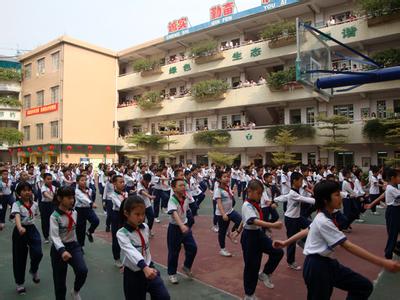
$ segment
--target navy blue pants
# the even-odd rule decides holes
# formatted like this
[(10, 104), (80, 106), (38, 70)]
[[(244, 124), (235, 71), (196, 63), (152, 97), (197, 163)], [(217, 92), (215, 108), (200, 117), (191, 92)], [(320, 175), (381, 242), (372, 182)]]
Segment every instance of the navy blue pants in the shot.
[(197, 246), (192, 234), (191, 230), (184, 235), (178, 225), (169, 224), (167, 234), (168, 258), (168, 275), (175, 275), (177, 272), (177, 270), (179, 255), (181, 248), (182, 243), (185, 251), (185, 257), (184, 266), (191, 269), (193, 263), (197, 252)]
[(325, 257), (316, 254), (306, 256), (303, 272), (303, 277), (307, 287), (307, 300), (330, 300), (334, 287), (335, 287), (348, 292), (346, 300), (364, 300), (368, 299), (373, 290), (373, 285), (368, 279), (346, 267), (340, 264), (337, 260)]
[(106, 220), (106, 226), (109, 227), (111, 226), (111, 221), (113, 209), (113, 204), (111, 200), (106, 199), (105, 202), (106, 211), (107, 215)]
[(54, 206), (53, 202), (45, 202), (41, 201), (39, 204), (41, 220), (41, 224), (43, 236), (46, 239), (50, 238), (49, 237), (50, 221), (50, 217), (54, 210)]
[(212, 202), (213, 200), (213, 225), (216, 226), (217, 226), (218, 222), (218, 219), (215, 213), (216, 213), (217, 200), (216, 202), (213, 198)]
[(273, 223), (279, 220), (279, 214), (276, 209), (269, 206), (270, 207), (266, 207), (262, 208), (263, 216), (264, 221)]
[(39, 264), (43, 256), (41, 245), (41, 239), (40, 234), (34, 225), (26, 225), (28, 226), (23, 226), (26, 230), (25, 234), (21, 236), (18, 231), (16, 227), (14, 227), (12, 238), (13, 266), (14, 277), (16, 285), (23, 285), (25, 281), (25, 274), (27, 261), (28, 251), (29, 249), (30, 261), (30, 272), (34, 273), (38, 272)]
[(65, 262), (63, 261), (60, 253), (52, 245), (50, 253), (52, 266), (53, 270), (53, 277), (56, 300), (65, 300), (66, 294), (66, 280), (68, 264), (72, 267), (75, 274), (74, 289), (75, 291), (79, 292), (86, 280), (88, 271), (85, 261), (84, 261), (82, 249), (77, 242), (72, 242), (70, 243), (65, 243), (65, 250), (71, 254), (72, 258)]
[(154, 217), (157, 218), (159, 217), (160, 206), (161, 200), (161, 190), (155, 189), (153, 190), (153, 194), (155, 197), (153, 204), (154, 210)]
[[(369, 195), (369, 199), (368, 203), (372, 203), (375, 200), (381, 195), (379, 194), (371, 194)], [(376, 212), (376, 206), (375, 204), (372, 208), (371, 206), (371, 211), (374, 212)]]
[(85, 208), (77, 207), (76, 209), (77, 213), (77, 217), (76, 232), (78, 243), (83, 247), (85, 243), (86, 230), (86, 226), (87, 220), (90, 224), (88, 231), (90, 233), (94, 233), (99, 224), (99, 219), (93, 209), (89, 207)]
[[(186, 213), (187, 219), (188, 219), (188, 223), (187, 224), (189, 228), (192, 228), (195, 223), (195, 220), (191, 209), (188, 209)], [(194, 204), (196, 203), (191, 203)]]
[(355, 198), (351, 198), (347, 197), (343, 199), (343, 212), (346, 217), (347, 217), (349, 226), (357, 219), (358, 219), (360, 214), (360, 210), (359, 206), (357, 202), (358, 200)]
[(246, 182), (240, 181), (237, 182), (238, 186), (238, 197), (240, 198), (246, 187)]
[[(294, 235), (296, 234), (303, 229), (308, 228), (308, 227), (311, 223), (311, 221), (303, 217), (295, 218), (290, 218), (285, 216), (284, 221), (285, 219), (285, 225), (287, 234), (287, 238), (289, 238)], [(294, 263), (295, 261), (296, 243), (293, 243), (287, 247), (287, 263), (290, 264)]]
[(154, 211), (152, 206), (146, 208), (145, 213), (147, 221), (147, 225), (149, 226), (150, 231), (151, 231), (153, 226), (155, 217), (154, 216)]
[(15, 200), (11, 193), (10, 195), (4, 195), (0, 196), (0, 203), (2, 208), (0, 208), (0, 223), (5, 223), (5, 218), (8, 206), (8, 204), (11, 208)]
[(94, 203), (96, 200), (96, 188), (94, 184), (90, 184), (89, 187), (92, 191), (91, 195), (91, 199)]
[(123, 281), (125, 298), (127, 300), (146, 300), (146, 294), (149, 293), (152, 300), (169, 300), (170, 296), (159, 273), (157, 277), (152, 280), (148, 280), (144, 275), (143, 271), (137, 271), (135, 272), (126, 267), (124, 269)]
[(98, 185), (100, 195), (101, 195), (102, 198), (103, 196), (104, 190), (104, 186), (100, 183)]
[(399, 233), (400, 233), (400, 206), (396, 206), (388, 205), (386, 211), (385, 215), (386, 221), (386, 228), (388, 236), (388, 237), (385, 249), (385, 257), (388, 259), (392, 259), (393, 255), (393, 250), (395, 249), (396, 243), (399, 244), (397, 241)]
[(194, 199), (199, 210), (201, 204), (205, 198), (205, 194), (203, 193), (200, 194), (196, 196), (193, 196)]
[(239, 183), (240, 182), (236, 179), (232, 179), (231, 177), (231, 183), (230, 186), (232, 190), (236, 184), (237, 187)]
[(247, 195), (247, 188), (245, 187), (242, 192), (242, 200), (243, 202), (246, 201)]
[(170, 191), (165, 191), (161, 190), (160, 192), (161, 202), (161, 207), (163, 208), (167, 208), (169, 199), (170, 197)]
[(338, 211), (332, 214), (335, 219), (336, 219), (339, 229), (340, 230), (347, 229), (349, 227), (349, 223), (347, 217), (340, 211)]
[(283, 250), (273, 248), (271, 239), (267, 237), (262, 230), (249, 230), (245, 229), (242, 234), (241, 241), (243, 256), (245, 266), (244, 267), (243, 278), (245, 294), (248, 295), (254, 295), (258, 281), (258, 274), (260, 270), (263, 252), (269, 255), (268, 260), (264, 266), (263, 271), (265, 274), (269, 275), (273, 273), (279, 264), (284, 254)]
[(240, 225), (242, 218), (240, 214), (234, 210), (229, 214), (227, 215), (229, 219), (228, 221), (224, 221), (222, 216), (217, 216), (219, 229), (218, 234), (218, 241), (221, 249), (225, 249), (225, 239), (229, 225), (231, 221), (235, 224), (234, 225), (231, 230), (232, 232), (236, 230)]
[(120, 258), (120, 254), (121, 250), (116, 236), (117, 232), (120, 228), (121, 227), (120, 216), (119, 211), (116, 211), (112, 210), (111, 215), (111, 224), (112, 244), (112, 252), (114, 260), (119, 260)]

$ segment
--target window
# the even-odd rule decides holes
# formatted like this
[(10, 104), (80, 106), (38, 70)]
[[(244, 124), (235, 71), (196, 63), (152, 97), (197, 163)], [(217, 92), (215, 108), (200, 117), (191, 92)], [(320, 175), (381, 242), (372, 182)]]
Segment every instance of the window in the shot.
[(307, 124), (311, 124), (314, 125), (315, 119), (315, 114), (314, 107), (309, 107), (307, 108), (306, 109), (306, 115), (307, 121), (306, 119)]
[(362, 119), (366, 119), (370, 117), (370, 108), (368, 107), (364, 108), (361, 108), (361, 117)]
[(156, 124), (155, 123), (151, 123), (151, 134), (156, 134)]
[(31, 95), (29, 94), (30, 95), (25, 95), (24, 98), (24, 108), (26, 109), (30, 109), (31, 107)]
[(234, 77), (232, 77), (232, 87), (234, 88), (239, 87), (240, 83), (240, 77), (238, 76)]
[(16, 118), (16, 113), (14, 112), (10, 112), (10, 118)]
[(23, 128), (23, 132), (25, 141), (29, 141), (30, 139), (30, 126), (24, 126)]
[(1, 111), (0, 113), (0, 117), (4, 117), (4, 112)]
[[(341, 168), (352, 166), (354, 163), (354, 153), (352, 152), (336, 152), (335, 155), (335, 166), (339, 169), (343, 169)], [(321, 158), (321, 162), (322, 164), (322, 160)]]
[(385, 161), (387, 158), (388, 157), (388, 153), (386, 152), (378, 152), (377, 155), (377, 160), (378, 166), (383, 166), (385, 165)]
[(240, 39), (239, 38), (231, 40), (232, 43), (234, 47), (240, 46)]
[(228, 123), (227, 116), (222, 116), (221, 122), (222, 128), (222, 129), (226, 129), (228, 125)]
[(334, 114), (336, 115), (340, 115), (345, 116), (351, 119), (355, 118), (354, 117), (353, 105), (351, 104), (347, 105), (338, 105), (334, 106)]
[(301, 109), (294, 109), (289, 111), (290, 119), (290, 124), (301, 124)]
[(185, 95), (186, 87), (185, 86), (181, 86), (180, 85), (179, 90), (180, 95)]
[(175, 96), (177, 92), (177, 88), (171, 88), (169, 93), (171, 97), (172, 96)]
[(399, 114), (400, 112), (400, 100), (396, 99), (397, 100), (393, 100), (393, 110), (395, 114)]
[(37, 60), (37, 71), (39, 75), (42, 74), (46, 73), (45, 72), (45, 58), (40, 58), (42, 59)]
[(43, 106), (44, 104), (44, 91), (40, 91), (36, 93), (37, 101), (37, 106)]
[(42, 140), (43, 138), (43, 123), (39, 123), (41, 124), (36, 124), (36, 137), (38, 140)]
[(206, 118), (198, 118), (200, 119), (196, 119), (196, 131), (207, 129), (208, 129), (208, 119)]
[(58, 103), (59, 101), (59, 86), (56, 86), (51, 88), (51, 103)]
[(232, 119), (231, 117), (232, 122), (232, 126), (240, 126), (241, 124), (241, 115), (232, 115)]
[(311, 152), (307, 154), (307, 160), (309, 165), (316, 165), (316, 154), (315, 152)]
[(32, 65), (30, 64), (28, 64), (24, 66), (24, 77), (25, 81), (27, 79), (31, 79), (31, 77)]
[(51, 127), (51, 138), (58, 138), (58, 121), (54, 121), (50, 123)]
[(59, 70), (59, 64), (60, 52), (56, 52), (51, 55), (52, 59), (52, 63), (53, 71), (55, 71)]
[(380, 100), (382, 101), (377, 101), (377, 117), (380, 118), (386, 118), (386, 101), (384, 100)]
[(184, 120), (179, 120), (179, 131), (180, 133), (184, 133)]

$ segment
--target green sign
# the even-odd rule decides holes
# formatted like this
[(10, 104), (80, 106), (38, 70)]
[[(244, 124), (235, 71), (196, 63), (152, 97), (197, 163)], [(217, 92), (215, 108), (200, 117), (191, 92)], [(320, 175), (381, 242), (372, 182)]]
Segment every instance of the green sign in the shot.
[(176, 74), (177, 72), (177, 68), (175, 65), (174, 67), (170, 67), (169, 70), (169, 74)]
[(245, 137), (247, 138), (245, 139), (249, 141), (252, 140), (253, 137), (251, 133), (248, 133), (248, 135), (247, 133)]
[(252, 49), (251, 50), (250, 57), (256, 57), (261, 55), (261, 48), (257, 47)]
[(242, 58), (242, 53), (237, 51), (238, 52), (234, 52), (232, 56), (232, 60), (234, 61), (241, 60)]
[(185, 72), (190, 71), (191, 71), (191, 65), (187, 63), (187, 64), (184, 65), (183, 68)]
[(349, 38), (354, 37), (356, 36), (357, 28), (354, 26), (350, 26), (352, 27), (347, 27), (342, 30), (342, 34), (343, 38)]

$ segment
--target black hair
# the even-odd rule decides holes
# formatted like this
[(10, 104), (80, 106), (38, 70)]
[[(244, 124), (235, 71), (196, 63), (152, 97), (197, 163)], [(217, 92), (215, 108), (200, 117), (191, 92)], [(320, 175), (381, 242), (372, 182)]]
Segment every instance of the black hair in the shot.
[(185, 176), (189, 175), (191, 172), (190, 170), (185, 170), (184, 175)]
[(252, 180), (248, 183), (248, 185), (247, 189), (250, 190), (254, 191), (255, 190), (264, 190), (264, 186), (263, 185), (259, 180), (254, 179)]
[(77, 176), (76, 181), (76, 182), (80, 182), (79, 181), (82, 177), (86, 177), (87, 176), (81, 174)]
[(143, 175), (143, 180), (147, 182), (150, 182), (152, 178), (151, 174), (147, 173)]
[(58, 204), (60, 203), (59, 199), (61, 199), (65, 197), (74, 197), (75, 195), (75, 191), (73, 187), (69, 186), (63, 186), (58, 189), (55, 195), (53, 202), (55, 202)]
[(326, 180), (333, 180), (331, 179), (335, 180), (335, 175), (331, 174), (329, 174), (326, 176)]
[(336, 192), (340, 191), (340, 184), (335, 181), (328, 180), (326, 181), (322, 181), (319, 183), (315, 185), (314, 190), (315, 204), (315, 208), (318, 210), (322, 210), (326, 208), (326, 204), (330, 202), (331, 200), (331, 195)]
[(174, 177), (176, 178), (178, 176), (179, 172), (183, 172), (182, 171), (181, 169), (176, 169), (174, 172)]
[(356, 178), (360, 180), (360, 178), (362, 171), (361, 169), (356, 169), (354, 172), (354, 176), (355, 174)]
[(114, 175), (112, 178), (112, 183), (115, 183), (116, 182), (118, 178), (124, 178), (120, 175)]
[(47, 179), (45, 178), (50, 177), (52, 178), (52, 175), (50, 173), (46, 173), (43, 175), (43, 179)]
[(2, 175), (4, 172), (8, 172), (8, 170), (6, 169), (2, 169), (1, 172)]
[(178, 181), (183, 181), (183, 179), (180, 179), (177, 178), (173, 179), (171, 183), (171, 187), (174, 188), (176, 187)]
[(290, 181), (292, 185), (294, 181), (297, 180), (298, 180), (304, 177), (301, 173), (297, 172), (293, 172), (291, 175)]
[(27, 189), (31, 190), (32, 192), (33, 190), (33, 189), (32, 185), (27, 182), (20, 182), (17, 187), (15, 192), (16, 192), (17, 195), (20, 196), (21, 191)]
[(394, 177), (397, 177), (400, 173), (400, 171), (396, 169), (390, 168), (390, 169), (386, 171), (386, 176), (389, 181)]
[(120, 206), (120, 210), (119, 212), (120, 218), (120, 222), (122, 226), (127, 219), (124, 212), (126, 211), (128, 214), (134, 209), (139, 206), (144, 206), (145, 208), (145, 203), (143, 198), (137, 195), (132, 195), (127, 198), (128, 199), (123, 200)]
[(342, 172), (343, 177), (346, 177), (349, 173), (350, 175), (350, 170), (348, 169), (343, 169)]
[(282, 171), (286, 173), (287, 173), (289, 168), (287, 167), (289, 166), (285, 165), (282, 167)]
[(264, 180), (270, 176), (272, 176), (272, 174), (267, 172), (267, 173), (264, 174), (263, 177)]
[(229, 173), (228, 171), (225, 171), (221, 169), (222, 170), (217, 170), (216, 173), (216, 179), (220, 180), (224, 174)]
[(379, 172), (379, 167), (377, 166), (372, 166), (371, 169), (372, 173), (376, 173)]

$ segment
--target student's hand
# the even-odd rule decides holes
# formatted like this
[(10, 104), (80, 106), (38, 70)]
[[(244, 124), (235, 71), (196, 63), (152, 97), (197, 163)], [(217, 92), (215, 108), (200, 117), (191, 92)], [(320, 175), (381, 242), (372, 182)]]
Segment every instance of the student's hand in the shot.
[(70, 258), (71, 260), (72, 256), (68, 251), (64, 251), (62, 254), (62, 260), (65, 262), (67, 262)]
[(283, 223), (280, 221), (279, 221), (272, 223), (272, 224), (271, 228), (278, 229), (282, 229), (283, 227)]
[(277, 209), (276, 208), (278, 207), (276, 203), (272, 203), (274, 204), (271, 204), (271, 208)]
[(365, 208), (367, 210), (372, 208), (372, 205), (370, 204), (365, 204), (364, 206), (364, 210)]
[(18, 231), (21, 236), (25, 234), (26, 233), (26, 229), (24, 227), (20, 227), (19, 229), (18, 227)]
[(151, 268), (147, 266), (143, 269), (143, 273), (144, 272), (146, 278), (150, 280), (152, 280), (156, 278), (158, 274), (157, 270), (153, 268)]
[(157, 197), (153, 195), (149, 197), (152, 201), (153, 200)]
[(395, 261), (387, 259), (385, 259), (383, 265), (384, 269), (385, 269), (390, 272), (394, 273), (395, 272), (399, 272), (400, 270), (400, 263), (399, 261)]
[(276, 241), (273, 241), (273, 247), (277, 249), (281, 249), (286, 247), (287, 246), (285, 241), (278, 240), (274, 240)]
[(98, 208), (97, 207), (96, 203), (93, 202), (92, 207), (94, 209)]
[(229, 221), (229, 219), (228, 215), (224, 214), (222, 217), (224, 221)]
[(187, 234), (185, 233), (189, 232), (189, 230), (188, 226), (184, 225), (183, 224), (180, 228), (183, 234)]

